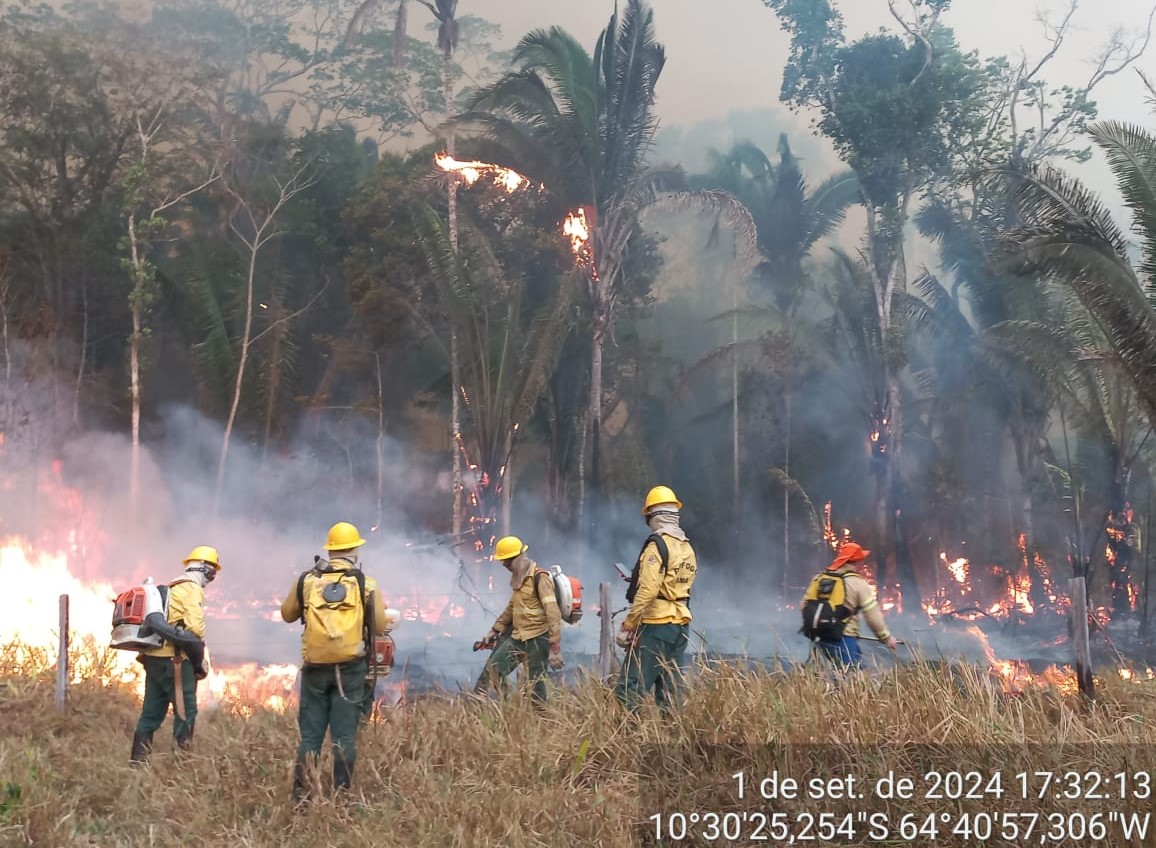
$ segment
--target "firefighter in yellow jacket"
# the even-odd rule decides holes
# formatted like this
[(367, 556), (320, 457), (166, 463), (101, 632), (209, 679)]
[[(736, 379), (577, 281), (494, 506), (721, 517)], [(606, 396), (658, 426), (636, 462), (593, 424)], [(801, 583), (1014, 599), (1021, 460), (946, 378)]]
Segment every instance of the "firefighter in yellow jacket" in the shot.
[[(534, 561), (525, 555), (528, 548), (518, 537), (508, 536), (497, 541), (493, 556), (510, 571), (512, 594), (506, 607), (496, 620), (490, 632), (481, 642), (486, 647), (496, 647), (487, 664), (491, 685), (501, 691), (505, 690), (507, 676), (520, 664), (525, 664), (529, 680), (533, 682), (533, 700), (541, 704), (546, 698), (546, 666), (559, 670), (564, 664), (561, 648), (561, 616), (550, 574), (538, 567)], [(510, 635), (498, 644), (504, 632), (512, 627)]]
[[(174, 712), (173, 731), (175, 740), (179, 747), (187, 750), (191, 743), (198, 711), (196, 697), (197, 681), (205, 676), (204, 669), (184, 656), (182, 650), (167, 640), (159, 647), (142, 653), (138, 658), (145, 668), (146, 681), (142, 709), (132, 741), (131, 762), (147, 762), (152, 745), (154, 733), (162, 725), (171, 705)], [(214, 580), (221, 567), (217, 549), (207, 546), (198, 546), (184, 559), (185, 571), (181, 577), (169, 584), (167, 595), (167, 622), (203, 643), (205, 635), (204, 587)]]
[(356, 759), (356, 739), (368, 675), (369, 634), (384, 635), (387, 627), (386, 613), (375, 582), (360, 571), (357, 549), (366, 543), (354, 525), (341, 521), (330, 528), (324, 549), (330, 553), (329, 561), (318, 557), (314, 568), (298, 577), (282, 605), (281, 614), (284, 622), (304, 621), (302, 640), (303, 664), (300, 681), (299, 728), (301, 736), (294, 771), (293, 800), (302, 801), (308, 794), (308, 766), (319, 757), (328, 727), (332, 740), (334, 757), (332, 777), (335, 790), (349, 790)]
[(631, 605), (616, 637), (616, 644), (626, 649), (623, 669), (616, 688), (616, 696), (625, 707), (636, 711), (644, 697), (653, 687), (658, 705), (664, 712), (677, 703), (681, 680), (681, 667), (688, 641), (691, 616), (689, 605), (691, 592), (697, 573), (696, 555), (679, 522), (682, 504), (670, 487), (656, 486), (647, 494), (642, 513), (651, 531), (634, 567), (626, 599)]

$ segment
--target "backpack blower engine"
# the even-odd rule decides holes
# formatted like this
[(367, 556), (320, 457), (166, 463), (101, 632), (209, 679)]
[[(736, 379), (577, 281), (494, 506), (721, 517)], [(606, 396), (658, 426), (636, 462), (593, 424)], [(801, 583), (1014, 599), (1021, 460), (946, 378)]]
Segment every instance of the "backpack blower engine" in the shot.
[(159, 587), (153, 583), (151, 578), (146, 578), (143, 584), (123, 592), (117, 596), (113, 611), (110, 647), (121, 650), (144, 652), (162, 647), (166, 641), (171, 643), (191, 661), (199, 679), (207, 675), (204, 666), (204, 643), (200, 638), (187, 629), (170, 624), (167, 617), (168, 587)]
[(377, 668), (379, 677), (389, 676), (395, 661), (395, 644), (390, 634), (400, 621), (400, 611), (393, 608), (386, 608), (385, 613), (386, 622), (384, 635), (374, 637), (374, 664)]

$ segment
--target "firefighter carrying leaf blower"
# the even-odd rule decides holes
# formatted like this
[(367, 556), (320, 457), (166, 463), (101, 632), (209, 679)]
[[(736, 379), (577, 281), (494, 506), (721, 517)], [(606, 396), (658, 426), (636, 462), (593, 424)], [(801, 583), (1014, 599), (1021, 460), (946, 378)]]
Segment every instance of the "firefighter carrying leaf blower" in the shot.
[(217, 548), (199, 545), (184, 559), (185, 573), (166, 587), (154, 586), (151, 580), (118, 596), (114, 610), (111, 646), (120, 649), (141, 651), (138, 658), (145, 668), (146, 682), (142, 708), (132, 742), (131, 761), (138, 764), (148, 762), (155, 731), (162, 725), (171, 704), (174, 714), (173, 731), (176, 744), (185, 751), (191, 746), (197, 713), (196, 683), (208, 675), (203, 664), (205, 627), (204, 604), (206, 585), (214, 580), (221, 568)]
[(559, 565), (547, 572), (525, 555), (528, 548), (519, 537), (507, 536), (498, 540), (492, 556), (510, 571), (512, 595), (504, 611), (499, 615), (487, 636), (475, 644), (475, 650), (489, 648), (494, 649), (474, 690), (480, 695), (492, 687), (504, 692), (508, 675), (521, 664), (526, 666), (529, 680), (533, 681), (533, 700), (541, 704), (546, 698), (546, 666), (558, 670), (564, 666), (561, 647), (561, 622), (576, 623), (581, 617), (581, 583), (563, 574)]

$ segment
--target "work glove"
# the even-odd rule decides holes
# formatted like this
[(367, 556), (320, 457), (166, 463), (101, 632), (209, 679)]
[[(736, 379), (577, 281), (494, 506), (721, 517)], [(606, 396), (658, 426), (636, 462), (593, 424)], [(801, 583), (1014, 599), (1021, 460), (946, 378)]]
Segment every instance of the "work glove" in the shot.
[(630, 649), (634, 644), (636, 637), (635, 632), (622, 626), (618, 631), (614, 640), (618, 646), (625, 649)]
[(564, 667), (564, 663), (560, 644), (555, 643), (550, 645), (549, 652), (549, 664), (551, 669), (558, 670)]
[(491, 649), (495, 647), (501, 634), (495, 630), (491, 630), (483, 639), (475, 643), (474, 644), (474, 650)]

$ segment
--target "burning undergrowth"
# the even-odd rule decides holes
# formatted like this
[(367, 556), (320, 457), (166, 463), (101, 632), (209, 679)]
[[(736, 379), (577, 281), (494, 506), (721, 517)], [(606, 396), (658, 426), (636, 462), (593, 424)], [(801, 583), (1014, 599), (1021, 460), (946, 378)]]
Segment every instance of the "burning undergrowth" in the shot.
[[(98, 647), (107, 644), (112, 600), (121, 589), (148, 576), (162, 582), (178, 575), (183, 555), (196, 544), (212, 544), (222, 550), (223, 572), (207, 593), (211, 674), (203, 685), (205, 704), (283, 709), (293, 701), (299, 661), (299, 629), (281, 621), (278, 607), (319, 548), (327, 526), (337, 520), (354, 520), (371, 540), (362, 553), (366, 571), (378, 581), (388, 605), (399, 610), (396, 668), (379, 685), (379, 697), (391, 705), (432, 690), (470, 687), (486, 657), (470, 649), (504, 606), (510, 590), (505, 572), (479, 558), (474, 539), (431, 538), (403, 521), (409, 474), (398, 446), (388, 479), (398, 482), (378, 513), (372, 497), (302, 453), (270, 463), (238, 451), (237, 471), (217, 517), (206, 507), (214, 500), (203, 468), (216, 431), (197, 417), (180, 412), (167, 423), (176, 445), (142, 464), (142, 490), (148, 493), (134, 518), (126, 498), (127, 445), (117, 437), (92, 433), (72, 442), (47, 461), (8, 464), (21, 469), (0, 479), (0, 579), (8, 589), (0, 630), (6, 669), (37, 658), (44, 668), (54, 663), (57, 640), (57, 596), (68, 593), (74, 643)], [(1015, 570), (979, 566), (943, 551), (935, 565), (939, 583), (919, 610), (905, 609), (902, 594), (883, 592), (884, 607), (894, 632), (908, 644), (895, 658), (880, 646), (864, 643), (869, 662), (888, 665), (917, 658), (982, 663), (1007, 693), (1048, 686), (1073, 690), (1067, 601), (1045, 562), (1025, 555)], [(798, 633), (796, 598), (785, 598), (747, 575), (741, 585), (727, 582), (730, 564), (705, 560), (696, 593), (691, 651), (699, 665), (720, 658), (777, 658), (793, 666), (809, 660), (809, 644)], [(544, 539), (532, 530), (544, 521), (525, 506), (518, 511), (540, 566), (559, 562), (586, 585), (586, 616), (579, 626), (563, 628), (568, 680), (578, 666), (591, 666), (599, 651), (598, 583), (610, 582), (615, 627), (627, 604), (612, 562), (631, 559), (642, 527), (606, 506), (599, 520), (607, 542), (597, 550), (585, 549), (564, 538)], [(1102, 663), (1120, 667), (1124, 679), (1149, 680), (1151, 661), (1127, 662), (1114, 647), (1113, 636), (1129, 625), (1097, 609), (1092, 638)], [(141, 687), (140, 667), (131, 653), (107, 651), (99, 663), (74, 665), (73, 678)]]
[[(75, 645), (103, 646), (108, 644), (113, 599), (121, 591), (149, 576), (160, 583), (180, 575), (182, 558), (197, 544), (212, 544), (222, 552), (222, 574), (207, 590), (208, 648), (212, 672), (201, 688), (207, 703), (255, 704), (282, 709), (292, 698), (299, 664), (299, 628), (282, 622), (279, 608), (301, 572), (311, 566), (329, 525), (339, 520), (354, 520), (370, 540), (361, 557), (367, 573), (378, 581), (386, 604), (399, 610), (401, 621), (395, 633), (399, 670), (382, 684), (382, 698), (396, 701), (403, 695), (407, 670), (425, 686), (465, 679), (478, 661), (468, 649), (478, 631), (486, 629), (504, 602), (505, 586), (492, 586), (486, 567), (474, 562), (472, 546), (464, 559), (444, 540), (422, 541), (396, 505), (406, 497), (405, 482), (413, 478), (399, 459), (390, 470), (397, 487), (379, 511), (354, 480), (334, 480), (332, 471), (305, 452), (267, 462), (254, 453), (237, 452), (229, 489), (221, 494), (218, 515), (210, 507), (215, 497), (204, 460), (218, 431), (196, 416), (181, 411), (166, 423), (178, 447), (161, 445), (153, 455), (145, 451), (141, 477), (142, 499), (134, 513), (128, 498), (129, 449), (123, 438), (90, 433), (62, 446), (51, 459), (14, 455), (13, 443), (3, 446), (6, 472), (0, 478), (0, 579), (7, 588), (0, 632), (8, 669), (39, 658), (44, 666), (54, 664), (58, 635), (58, 595), (69, 596), (70, 633)], [(73, 677), (143, 687), (143, 676), (132, 652), (106, 651), (98, 669), (82, 663), (73, 667)]]

